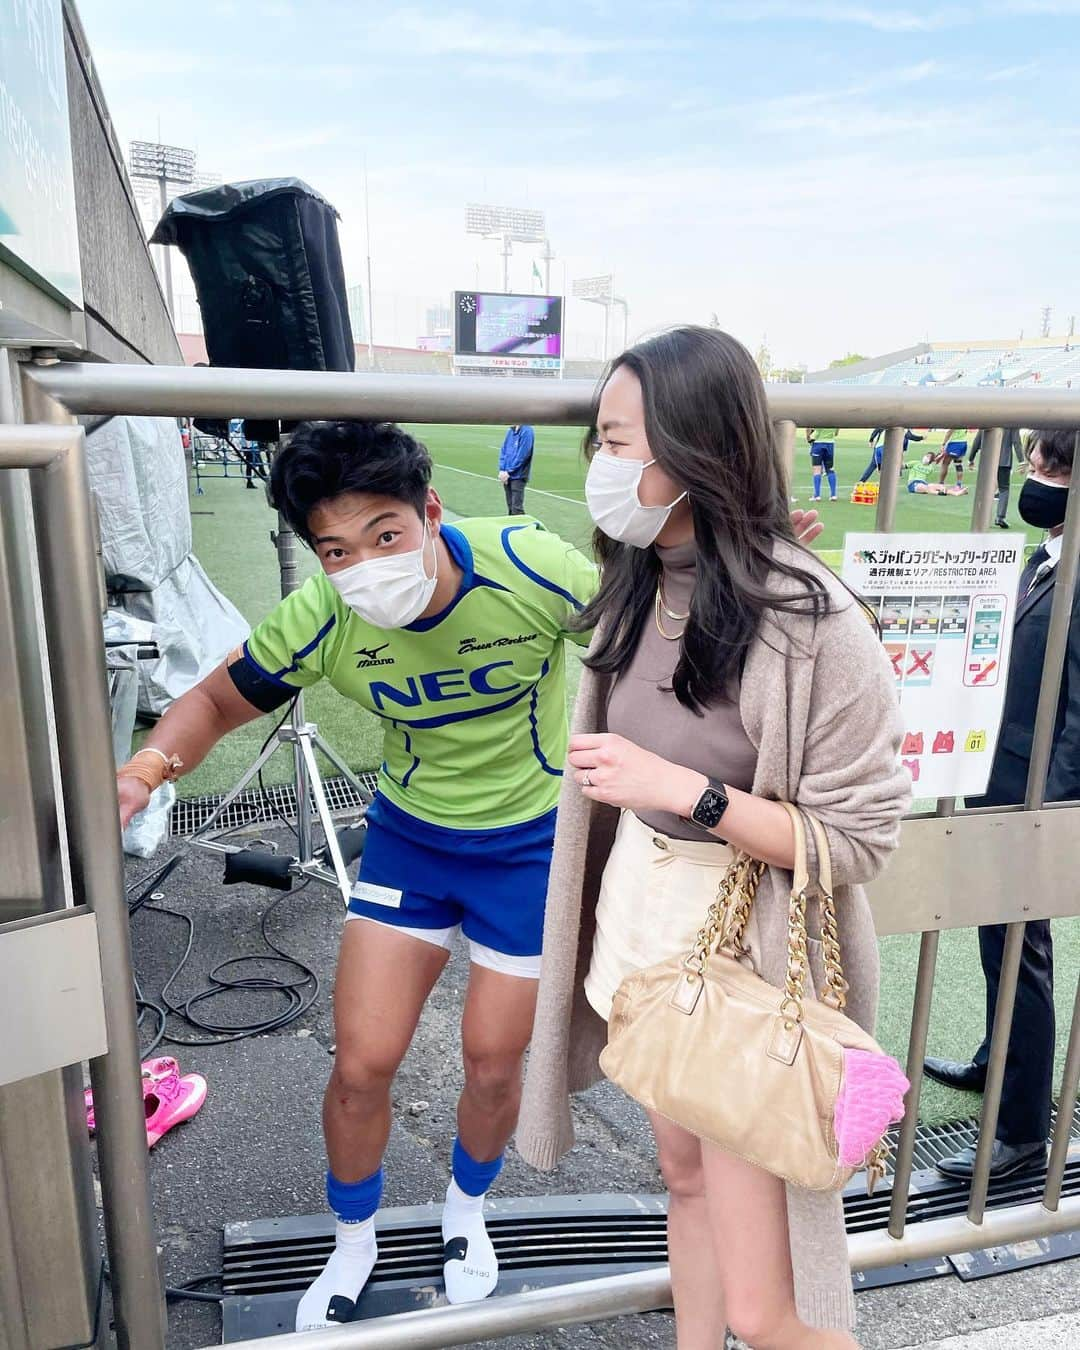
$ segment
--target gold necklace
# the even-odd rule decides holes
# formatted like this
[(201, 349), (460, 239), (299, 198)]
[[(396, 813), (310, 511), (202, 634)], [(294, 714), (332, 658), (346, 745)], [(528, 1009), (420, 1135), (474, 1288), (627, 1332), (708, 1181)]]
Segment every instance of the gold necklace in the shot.
[(690, 616), (689, 611), (684, 614), (680, 614), (667, 607), (666, 598), (663, 593), (663, 579), (662, 575), (658, 578), (657, 589), (657, 595), (663, 611), (670, 619), (681, 622), (688, 620)]
[(666, 612), (671, 617), (678, 618), (678, 616), (671, 615), (662, 604), (660, 589), (658, 585), (655, 601), (654, 617), (657, 630), (662, 638), (670, 642), (682, 641), (683, 633), (671, 634), (664, 630), (662, 619), (662, 613)]

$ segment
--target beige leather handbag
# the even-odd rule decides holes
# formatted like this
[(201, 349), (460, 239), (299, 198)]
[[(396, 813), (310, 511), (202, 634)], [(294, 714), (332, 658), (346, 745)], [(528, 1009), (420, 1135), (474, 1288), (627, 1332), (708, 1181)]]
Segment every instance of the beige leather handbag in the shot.
[[(823, 826), (811, 815), (783, 802), (794, 824), (796, 858), (790, 899), (788, 970), (784, 988), (772, 986), (752, 970), (743, 940), (764, 864), (740, 854), (727, 872), (691, 951), (627, 976), (616, 993), (609, 1023), (609, 1040), (599, 1062), (604, 1073), (637, 1101), (695, 1134), (793, 1184), (820, 1192), (841, 1188), (860, 1167), (867, 1167), (869, 1190), (882, 1173), (887, 1152), (881, 1142), (889, 1125), (902, 1117), (907, 1081), (895, 1060), (844, 1013), (847, 985), (843, 977), (828, 844)], [(805, 996), (808, 971), (807, 903), (820, 902), (826, 982), (819, 1002)], [(820, 874), (813, 883), (808, 876), (805, 818), (814, 834)]]

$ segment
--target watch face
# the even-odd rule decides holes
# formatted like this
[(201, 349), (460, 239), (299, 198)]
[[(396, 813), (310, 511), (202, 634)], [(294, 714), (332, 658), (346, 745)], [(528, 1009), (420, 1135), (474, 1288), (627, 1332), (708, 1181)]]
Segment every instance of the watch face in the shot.
[(722, 791), (715, 788), (710, 787), (705, 790), (693, 812), (692, 821), (705, 829), (713, 829), (718, 825), (728, 804), (728, 798)]

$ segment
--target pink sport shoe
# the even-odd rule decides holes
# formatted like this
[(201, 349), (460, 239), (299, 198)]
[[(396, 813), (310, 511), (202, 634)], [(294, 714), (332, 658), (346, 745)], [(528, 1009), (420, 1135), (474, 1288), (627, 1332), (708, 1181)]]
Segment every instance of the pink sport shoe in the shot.
[(166, 1077), (159, 1080), (154, 1089), (144, 1096), (148, 1148), (152, 1148), (171, 1128), (195, 1115), (201, 1108), (207, 1096), (207, 1082), (201, 1075), (192, 1073), (178, 1077)]
[[(141, 1066), (142, 1078), (142, 1087), (144, 1099), (154, 1088), (157, 1083), (166, 1077), (179, 1077), (179, 1067), (176, 1059), (170, 1056), (161, 1056), (143, 1061)], [(91, 1134), (95, 1132), (96, 1126), (92, 1089), (86, 1088), (84, 1094), (88, 1130)]]

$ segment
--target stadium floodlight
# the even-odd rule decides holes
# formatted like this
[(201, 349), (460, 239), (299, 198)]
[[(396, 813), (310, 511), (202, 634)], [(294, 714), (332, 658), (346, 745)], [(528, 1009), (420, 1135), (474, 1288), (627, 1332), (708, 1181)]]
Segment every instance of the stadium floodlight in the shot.
[[(162, 216), (168, 205), (168, 183), (193, 184), (196, 179), (196, 155), (194, 150), (158, 143), (131, 141), (129, 148), (129, 177), (153, 180), (158, 183), (160, 208)], [(175, 317), (170, 250), (166, 248), (162, 252), (166, 301), (170, 317)]]
[(627, 346), (628, 330), (628, 304), (624, 298), (615, 295), (615, 275), (610, 273), (576, 280), (572, 285), (572, 295), (577, 298), (602, 305), (604, 312), (603, 361), (608, 358), (610, 309), (614, 305), (622, 306), (623, 314), (623, 348)]
[(130, 146), (130, 171), (132, 176), (186, 183), (193, 182), (196, 176), (196, 156), (193, 150), (157, 143), (131, 141)]
[(487, 204), (469, 203), (466, 207), (466, 233), (488, 238), (499, 238), (503, 241), (504, 279), (504, 293), (510, 293), (509, 263), (512, 242), (537, 243), (547, 243), (545, 216), (543, 211), (526, 208), (503, 207)]
[(572, 293), (574, 297), (601, 303), (611, 303), (614, 296), (614, 278), (613, 274), (602, 275), (574, 280), (572, 287)]

